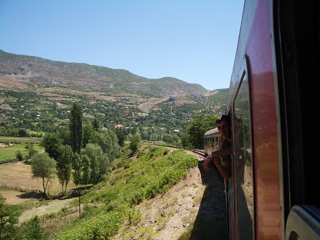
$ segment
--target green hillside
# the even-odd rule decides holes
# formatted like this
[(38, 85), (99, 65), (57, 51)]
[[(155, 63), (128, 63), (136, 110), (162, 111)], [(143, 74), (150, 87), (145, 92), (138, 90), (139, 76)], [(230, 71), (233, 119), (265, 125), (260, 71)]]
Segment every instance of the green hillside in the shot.
[[(139, 212), (135, 210), (135, 206), (145, 199), (149, 199), (154, 197), (159, 193), (163, 193), (167, 191), (183, 177), (186, 176), (188, 168), (197, 166), (197, 162), (196, 158), (186, 154), (183, 150), (177, 150), (170, 153), (167, 149), (160, 147), (148, 147), (139, 152), (136, 158), (127, 159), (124, 155), (122, 161), (118, 162), (119, 166), (118, 170), (114, 170), (109, 181), (102, 182), (91, 189), (89, 193), (82, 197), (82, 203), (86, 205), (85, 210), (82, 214), (82, 217), (71, 222), (59, 235), (57, 239), (98, 239), (109, 238), (116, 234), (121, 225), (126, 222), (133, 224), (139, 220)], [(77, 200), (73, 204), (77, 206)], [(70, 210), (72, 213), (72, 206)]]

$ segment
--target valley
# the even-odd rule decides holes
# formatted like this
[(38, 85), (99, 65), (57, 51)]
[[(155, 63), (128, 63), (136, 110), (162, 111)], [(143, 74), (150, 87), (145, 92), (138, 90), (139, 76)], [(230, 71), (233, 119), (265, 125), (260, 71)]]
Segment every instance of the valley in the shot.
[[(34, 57), (10, 54), (0, 50), (0, 141), (1, 145), (0, 172), (0, 194), (5, 198), (8, 205), (20, 209), (19, 222), (23, 228), (35, 215), (40, 218), (44, 231), (49, 234), (49, 239), (88, 239), (107, 236), (111, 239), (200, 239), (209, 239), (213, 234), (220, 239), (225, 239), (226, 215), (224, 205), (223, 182), (214, 167), (208, 173), (202, 170), (202, 158), (186, 150), (176, 150), (168, 146), (182, 146), (182, 141), (186, 139), (186, 130), (194, 119), (203, 123), (202, 131), (211, 127), (214, 116), (225, 112), (226, 88), (209, 91), (196, 84), (190, 84), (174, 78), (149, 79), (135, 75), (128, 71), (84, 64), (58, 62)], [(73, 140), (70, 130), (71, 112), (75, 104), (81, 108), (82, 134), (89, 134), (84, 144), (81, 153), (87, 153), (86, 167), (93, 170), (91, 178), (76, 184), (73, 174), (64, 194), (61, 188), (61, 181), (56, 172), (55, 178), (50, 180), (47, 197), (43, 193), (42, 181), (38, 178), (32, 178), (30, 162), (36, 152), (43, 153), (50, 150), (50, 141), (56, 141), (56, 151), (61, 155), (55, 155), (55, 164), (71, 153), (72, 157), (72, 173), (76, 172), (75, 153), (80, 153), (71, 148)], [(98, 170), (94, 168), (97, 155), (104, 161)], [(131, 145), (135, 136), (141, 141), (134, 151)], [(81, 193), (81, 213), (79, 217), (78, 197)], [(150, 142), (161, 142), (164, 147), (155, 147)], [(41, 145), (46, 138), (48, 145)], [(85, 149), (87, 143), (89, 148)]]

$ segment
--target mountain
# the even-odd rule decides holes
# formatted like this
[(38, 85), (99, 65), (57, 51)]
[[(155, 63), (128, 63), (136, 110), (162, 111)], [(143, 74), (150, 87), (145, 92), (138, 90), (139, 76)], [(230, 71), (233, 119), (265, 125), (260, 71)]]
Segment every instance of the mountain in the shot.
[(82, 89), (87, 90), (99, 90), (129, 92), (129, 93), (156, 96), (166, 96), (186, 94), (197, 95), (209, 95), (210, 91), (197, 84), (190, 84), (178, 79), (168, 77), (157, 79), (149, 79), (133, 74), (126, 70), (112, 69), (110, 68), (79, 63), (70, 63), (47, 60), (42, 58), (11, 54), (0, 50), (0, 77), (9, 81), (14, 81), (26, 84), (47, 85)]
[(110, 128), (117, 124), (129, 127), (139, 126), (148, 128), (161, 127), (184, 130), (195, 114), (208, 114), (212, 113), (219, 115), (225, 112), (225, 103), (228, 89), (221, 89), (209, 91), (197, 84), (190, 84), (178, 79), (168, 77), (157, 79), (148, 79), (126, 71), (79, 63), (70, 63), (47, 60), (42, 58), (11, 54), (0, 50), (0, 135), (16, 135), (18, 129), (23, 128), (35, 131), (43, 131), (50, 132), (69, 127), (69, 111), (74, 101), (79, 103), (83, 106), (84, 123), (89, 123), (96, 119), (100, 121), (104, 126)]

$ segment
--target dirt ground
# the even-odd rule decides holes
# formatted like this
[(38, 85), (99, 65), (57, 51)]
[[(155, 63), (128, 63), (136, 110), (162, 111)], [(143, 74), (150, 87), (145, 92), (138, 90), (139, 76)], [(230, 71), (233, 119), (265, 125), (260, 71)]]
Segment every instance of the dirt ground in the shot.
[(141, 213), (141, 220), (136, 224), (124, 226), (113, 239), (131, 240), (150, 239), (158, 240), (193, 239), (218, 239), (220, 240), (227, 239), (227, 217), (224, 196), (224, 188), (223, 181), (216, 169), (212, 168), (209, 172), (204, 172), (202, 168), (203, 159), (199, 158), (198, 167), (189, 170), (187, 177), (171, 188), (166, 194), (156, 196), (154, 199), (142, 202), (136, 209)]
[(22, 197), (23, 193), (18, 191), (12, 190), (0, 190), (0, 194), (6, 199), (6, 203), (8, 204), (17, 205), (22, 203), (28, 200), (28, 198), (26, 198)]
[[(43, 190), (42, 184), (42, 180), (37, 178), (32, 178), (31, 167), (30, 165), (23, 162), (11, 162), (0, 165), (0, 187), (4, 187), (4, 188), (12, 190), (16, 190), (24, 192), (38, 192), (36, 191), (42, 192)], [(49, 185), (49, 192), (53, 194), (59, 193), (61, 190), (61, 188), (57, 178), (55, 177)]]
[[(22, 162), (11, 162), (0, 165), (0, 187), (4, 188), (0, 192), (2, 196), (6, 199), (6, 204), (21, 204), (32, 199), (39, 199), (43, 197), (41, 193), (43, 193), (42, 180), (32, 178), (31, 166)], [(36, 215), (40, 216), (60, 211), (64, 207), (68, 205), (72, 199), (57, 199), (52, 201), (47, 205), (42, 205), (44, 206), (34, 208), (25, 212), (20, 216), (19, 220), (20, 222), (28, 220)], [(49, 192), (52, 194), (58, 194), (62, 190), (57, 178), (50, 183), (49, 188)]]
[(42, 216), (46, 214), (55, 213), (60, 211), (63, 207), (68, 206), (68, 204), (75, 198), (72, 198), (68, 199), (57, 199), (52, 201), (47, 205), (42, 206), (26, 211), (20, 216), (19, 221), (19, 222), (23, 222), (28, 220), (36, 216)]
[(13, 146), (15, 144), (9, 143), (8, 145), (3, 143), (0, 143), (0, 148), (5, 148), (9, 146)]

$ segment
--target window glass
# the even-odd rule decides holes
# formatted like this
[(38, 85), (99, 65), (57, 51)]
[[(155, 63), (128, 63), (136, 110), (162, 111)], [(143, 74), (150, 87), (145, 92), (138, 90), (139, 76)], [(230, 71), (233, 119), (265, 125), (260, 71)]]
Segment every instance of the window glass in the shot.
[(237, 204), (238, 226), (238, 238), (244, 240), (253, 239), (253, 178), (252, 173), (251, 150), (251, 131), (249, 95), (249, 89), (247, 75), (244, 74), (239, 90), (234, 103), (234, 129), (235, 151), (235, 156), (234, 160), (236, 165), (237, 191)]

